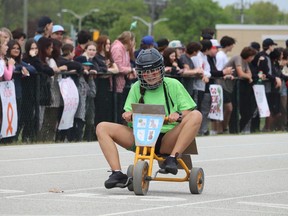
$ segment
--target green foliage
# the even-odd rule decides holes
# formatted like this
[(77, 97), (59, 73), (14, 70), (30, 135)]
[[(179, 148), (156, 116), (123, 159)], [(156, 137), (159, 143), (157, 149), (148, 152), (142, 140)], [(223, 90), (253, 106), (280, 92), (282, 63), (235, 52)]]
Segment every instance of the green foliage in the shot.
[[(140, 17), (150, 24), (151, 20), (151, 8), (142, 0), (65, 0), (26, 0), (29, 4), (28, 11), (28, 26), (29, 36), (33, 36), (39, 18), (44, 15), (49, 15), (55, 24), (62, 24), (68, 32), (72, 24), (76, 30), (78, 27), (78, 19), (71, 14), (67, 13), (61, 13), (61, 9), (65, 8), (75, 11), (79, 16), (96, 7), (101, 10), (84, 17), (82, 21), (82, 29), (92, 30), (99, 30), (101, 34), (108, 34), (113, 41), (122, 31), (130, 30), (130, 24), (134, 21), (132, 17), (136, 16)], [(220, 7), (218, 3), (211, 0), (167, 0), (167, 7), (163, 9), (156, 8), (156, 20), (160, 18), (168, 18), (169, 21), (159, 23), (154, 26), (153, 36), (156, 40), (165, 37), (171, 40), (175, 39), (179, 39), (185, 44), (192, 40), (198, 41), (200, 36), (201, 30), (208, 27), (214, 28), (216, 24), (231, 24), (240, 23), (240, 9), (232, 5), (228, 6), (224, 9)], [(270, 2), (257, 2), (250, 5), (246, 5), (244, 12), (245, 18), (244, 20), (246, 24), (288, 24), (288, 13), (280, 12), (277, 6)], [(0, 9), (1, 13), (0, 22), (0, 26), (5, 26), (12, 30), (23, 27), (23, 10), (24, 0), (0, 0)], [(140, 21), (137, 21), (137, 28), (132, 30), (136, 33), (137, 45), (139, 45), (141, 38), (148, 33), (148, 27)]]
[[(279, 10), (278, 6), (270, 2), (264, 2), (260, 1), (249, 5), (245, 6), (243, 11), (244, 17), (244, 24), (272, 24), (270, 25), (277, 24), (288, 24), (287, 17), (288, 14), (280, 11)], [(239, 24), (240, 22), (240, 18), (241, 10), (234, 5), (233, 6), (232, 4), (225, 7), (225, 13), (232, 19), (230, 23), (235, 23)]]
[(168, 17), (169, 21), (167, 24), (170, 28), (178, 37), (174, 39), (178, 39), (185, 43), (194, 40), (198, 41), (200, 39), (201, 29), (209, 27), (214, 28), (215, 24), (220, 23), (224, 23), (229, 20), (227, 16), (223, 13), (223, 9), (216, 3), (211, 0), (171, 0), (169, 3), (169, 7), (165, 10), (163, 16)]
[(269, 2), (257, 2), (253, 4), (252, 4), (249, 9), (248, 8), (246, 12), (247, 16), (247, 23), (252, 24), (275, 24), (278, 22), (279, 12), (278, 6), (273, 4)]

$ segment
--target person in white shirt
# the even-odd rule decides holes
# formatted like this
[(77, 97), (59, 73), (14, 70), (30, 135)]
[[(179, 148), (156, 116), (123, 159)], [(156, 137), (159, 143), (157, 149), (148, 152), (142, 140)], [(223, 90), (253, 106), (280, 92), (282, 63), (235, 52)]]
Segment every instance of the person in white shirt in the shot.
[[(197, 76), (194, 80), (193, 89), (193, 99), (196, 101), (197, 105), (197, 109), (202, 113), (203, 119), (200, 130), (199, 131), (199, 135), (203, 135), (206, 131), (205, 130), (205, 123), (207, 126), (208, 120), (208, 113), (210, 112), (205, 112), (206, 109), (207, 111), (207, 107), (204, 107), (203, 101), (205, 95), (206, 85), (209, 81), (209, 79), (211, 76), (211, 70), (210, 65), (207, 58), (207, 55), (209, 55), (212, 47), (212, 43), (209, 39), (205, 39), (199, 42), (202, 46), (202, 48), (197, 55), (191, 58), (193, 62), (194, 65), (203, 69), (203, 75), (201, 78), (197, 78)], [(210, 98), (210, 93), (209, 96)], [(208, 105), (207, 103), (206, 106)]]
[[(236, 41), (234, 38), (227, 36), (223, 36), (220, 41), (221, 48), (216, 55), (216, 66), (218, 71), (222, 71), (225, 67), (229, 60), (227, 53), (231, 51), (232, 51), (233, 48)], [(220, 123), (220, 130), (219, 128), (220, 133), (224, 132), (228, 132), (228, 127), (232, 111), (232, 101), (231, 94), (230, 94), (223, 89), (223, 93), (224, 111), (224, 119), (222, 123), (221, 125)], [(229, 75), (232, 76), (229, 78), (234, 79), (233, 75)]]

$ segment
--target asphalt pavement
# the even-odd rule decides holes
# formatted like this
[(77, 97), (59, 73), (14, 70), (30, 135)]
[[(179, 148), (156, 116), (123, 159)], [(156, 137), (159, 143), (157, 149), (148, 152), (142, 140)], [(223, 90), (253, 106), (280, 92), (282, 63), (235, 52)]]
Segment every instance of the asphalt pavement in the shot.
[[(42, 144), (7, 146), (0, 146), (0, 215), (126, 215), (150, 216), (155, 215), (185, 215), (241, 216), (246, 215), (259, 216), (288, 215), (288, 133), (279, 133), (275, 134), (239, 135), (232, 136), (228, 135), (203, 137), (196, 137), (199, 155), (192, 155), (193, 166), (203, 168), (205, 175), (205, 184), (203, 193), (199, 195), (191, 194), (188, 182), (167, 182), (151, 181), (147, 196), (137, 196), (126, 188), (105, 189), (104, 182), (110, 174), (108, 165), (104, 158), (97, 142)], [(125, 173), (129, 164), (133, 164), (134, 154), (119, 147), (122, 168)], [(158, 167), (155, 162), (153, 169), (155, 172)], [(178, 175), (184, 174), (180, 170)]]

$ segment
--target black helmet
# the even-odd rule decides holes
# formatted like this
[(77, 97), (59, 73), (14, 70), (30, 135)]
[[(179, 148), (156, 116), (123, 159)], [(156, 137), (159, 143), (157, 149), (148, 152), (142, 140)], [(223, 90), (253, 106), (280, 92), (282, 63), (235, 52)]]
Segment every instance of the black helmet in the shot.
[[(152, 49), (147, 49), (140, 51), (135, 63), (136, 63), (136, 70), (139, 82), (140, 81), (141, 86), (146, 89), (155, 89), (162, 84), (165, 71), (163, 59), (163, 56), (154, 48), (150, 48)], [(156, 70), (160, 70), (160, 75), (161, 77), (160, 82), (156, 83), (157, 84), (149, 85), (143, 78), (142, 73), (145, 71), (149, 71), (151, 72)]]

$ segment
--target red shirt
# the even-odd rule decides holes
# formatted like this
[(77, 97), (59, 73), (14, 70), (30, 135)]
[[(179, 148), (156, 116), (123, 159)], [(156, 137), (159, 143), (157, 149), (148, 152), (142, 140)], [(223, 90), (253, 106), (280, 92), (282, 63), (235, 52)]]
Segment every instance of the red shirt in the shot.
[(79, 45), (81, 44), (77, 45), (77, 47), (75, 49), (75, 54), (74, 59), (79, 56), (81, 56), (84, 52), (85, 50)]

